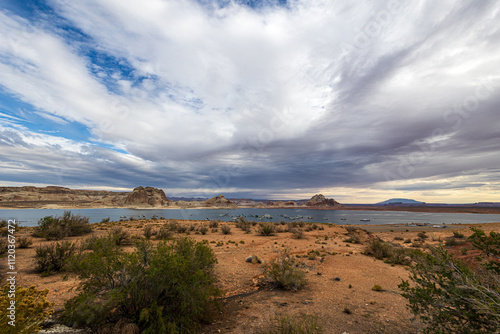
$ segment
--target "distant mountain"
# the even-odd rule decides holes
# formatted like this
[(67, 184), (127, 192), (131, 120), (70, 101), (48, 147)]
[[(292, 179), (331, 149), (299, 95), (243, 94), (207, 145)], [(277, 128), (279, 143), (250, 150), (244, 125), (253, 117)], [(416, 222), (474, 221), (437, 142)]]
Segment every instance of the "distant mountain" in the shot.
[(416, 204), (426, 204), (423, 202), (416, 201), (412, 199), (394, 198), (382, 202), (376, 203), (376, 205), (380, 205), (399, 204), (407, 204), (405, 205), (411, 204), (415, 205)]

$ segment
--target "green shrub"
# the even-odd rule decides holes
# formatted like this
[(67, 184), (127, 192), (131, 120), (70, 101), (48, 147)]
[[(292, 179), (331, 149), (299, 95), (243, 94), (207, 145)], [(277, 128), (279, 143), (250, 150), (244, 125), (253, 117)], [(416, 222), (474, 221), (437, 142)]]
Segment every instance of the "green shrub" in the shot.
[(296, 267), (296, 263), (295, 258), (292, 257), (287, 250), (278, 251), (278, 255), (276, 259), (272, 260), (266, 265), (264, 267), (264, 279), (268, 282), (275, 285), (279, 288), (286, 290), (290, 290), (295, 291), (300, 289), (306, 285), (307, 281), (305, 277), (305, 273), (300, 269)]
[(130, 236), (129, 232), (125, 230), (121, 227), (113, 227), (108, 233), (108, 237), (112, 239), (118, 246), (121, 245), (128, 243), (130, 240)]
[(146, 225), (144, 228), (143, 232), (144, 236), (146, 239), (150, 239), (153, 235), (153, 229), (152, 225)]
[(215, 284), (216, 280), (214, 272), (216, 258), (211, 248), (203, 243), (187, 238), (176, 239), (172, 243), (160, 242), (155, 248), (147, 239), (137, 243), (133, 252), (127, 253), (123, 251), (109, 238), (101, 238), (101, 244), (89, 252), (85, 252), (80, 255), (74, 269), (81, 281), (79, 295), (71, 299), (66, 303), (64, 312), (61, 318), (66, 324), (88, 327), (95, 330), (107, 323), (112, 323), (124, 318), (138, 325), (143, 333), (194, 333), (199, 327), (200, 322), (209, 320), (216, 303), (216, 298), (222, 294)]
[(358, 236), (356, 235), (351, 235), (350, 237), (344, 240), (344, 242), (348, 243), (357, 244), (361, 244), (361, 242)]
[(170, 239), (172, 235), (172, 232), (166, 227), (164, 226), (160, 228), (156, 236), (158, 238), (156, 239), (163, 240)]
[(260, 224), (259, 222), (258, 232), (260, 235), (265, 236), (271, 236), (275, 234), (275, 224), (270, 222), (265, 222), (267, 223), (262, 222)]
[(176, 229), (177, 233), (186, 233), (188, 231), (188, 227), (185, 225), (179, 224)]
[(383, 291), (382, 287), (380, 285), (376, 284), (372, 287), (373, 292), (374, 291), (378, 291), (377, 292)]
[(457, 240), (456, 238), (452, 237), (449, 237), (445, 238), (445, 242), (444, 245), (447, 247), (451, 247), (464, 245), (467, 242), (464, 240)]
[(16, 238), (17, 243), (18, 241), (19, 248), (28, 248), (33, 244), (33, 240), (30, 238), (23, 237), (20, 237)]
[(252, 225), (251, 222), (242, 217), (239, 217), (236, 221), (236, 227), (239, 228), (247, 233), (251, 233), (251, 229)]
[(292, 238), (295, 239), (306, 239), (306, 237), (303, 231), (299, 229), (291, 229), (290, 231), (292, 234)]
[(169, 230), (173, 232), (173, 231), (177, 231), (179, 225), (177, 221), (172, 221), (166, 224), (166, 225), (168, 229)]
[(464, 234), (463, 234), (459, 232), (455, 231), (453, 233), (453, 237), (456, 238), (461, 239), (465, 238)]
[(110, 221), (110, 217), (106, 217), (108, 218), (103, 218), (101, 221), (101, 223), (108, 223)]
[(388, 258), (392, 256), (394, 247), (390, 244), (382, 240), (377, 238), (370, 241), (365, 249), (365, 253), (374, 257), (377, 259), (381, 259)]
[(316, 315), (308, 314), (288, 315), (290, 314), (278, 314), (268, 320), (266, 325), (256, 332), (260, 334), (319, 334), (324, 332), (323, 327)]
[[(430, 247), (428, 253), (420, 253), (413, 258), (416, 263), (411, 269), (410, 281), (403, 280), (399, 286), (403, 292), (402, 295), (409, 300), (409, 309), (427, 325), (424, 333), (495, 333), (500, 327), (500, 277), (498, 272), (487, 263), (474, 271), (468, 267), (440, 246), (441, 247)], [(478, 229), (472, 239), (476, 242), (475, 247), (488, 254), (488, 247), (494, 245), (495, 251), (499, 252), (500, 240), (488, 237)]]
[(207, 231), (208, 233), (208, 228), (205, 226), (201, 226), (199, 229), (199, 231), (202, 235), (206, 235)]
[(8, 317), (9, 314), (6, 308), (10, 307), (10, 301), (9, 294), (11, 294), (10, 285), (6, 285), (1, 288), (0, 299), (0, 308), (2, 311), (2, 315), (0, 318), (0, 327), (4, 334), (14, 334), (18, 333), (35, 334), (40, 330), (42, 324), (54, 311), (50, 309), (54, 304), (47, 301), (46, 297), (49, 291), (48, 289), (42, 290), (37, 290), (35, 286), (30, 286), (29, 289), (16, 284), (15, 291), (15, 298), (16, 302), (15, 313), (15, 327), (8, 324), (12, 319)]
[(364, 253), (391, 264), (409, 265), (411, 261), (411, 256), (422, 252), (419, 250), (415, 250), (401, 247), (400, 245), (388, 243), (380, 239), (372, 239), (368, 244), (366, 248)]
[(472, 228), (473, 234), (468, 238), (469, 240), (475, 248), (481, 250), (488, 257), (493, 257), (493, 260), (484, 260), (487, 261), (483, 264), (487, 270), (493, 271), (496, 275), (500, 275), (500, 262), (497, 260), (500, 260), (500, 233), (492, 231), (488, 236), (483, 230), (473, 227)]
[(231, 229), (229, 225), (222, 225), (221, 228), (222, 233), (226, 235), (231, 234)]
[(211, 228), (218, 228), (219, 223), (217, 222), (219, 221), (210, 221), (209, 226)]
[(66, 237), (77, 236), (90, 233), (93, 230), (89, 224), (89, 217), (82, 217), (78, 215), (72, 215), (70, 211), (65, 211), (62, 217), (46, 216), (38, 221), (38, 225), (33, 234), (34, 237), (40, 237), (49, 240), (60, 240)]
[(60, 243), (58, 242), (47, 245), (41, 246), (36, 248), (35, 252), (36, 270), (43, 273), (44, 275), (48, 275), (54, 272), (58, 272), (62, 270), (68, 262), (74, 253), (76, 249), (75, 244), (68, 241), (65, 241)]
[(425, 233), (427, 232), (419, 232), (417, 235), (420, 239), (424, 240), (430, 237)]
[(0, 256), (7, 253), (8, 249), (8, 242), (7, 238), (1, 237), (0, 240)]

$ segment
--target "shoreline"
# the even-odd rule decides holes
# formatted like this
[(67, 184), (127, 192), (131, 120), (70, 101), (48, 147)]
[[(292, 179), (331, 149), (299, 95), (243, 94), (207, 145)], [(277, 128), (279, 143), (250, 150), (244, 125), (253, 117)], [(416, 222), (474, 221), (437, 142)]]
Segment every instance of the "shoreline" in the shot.
[(180, 206), (136, 207), (106, 206), (88, 206), (48, 204), (40, 207), (25, 207), (20, 204), (17, 207), (0, 205), (0, 210), (37, 210), (50, 209), (65, 210), (88, 209), (120, 209), (143, 210), (156, 210), (160, 209), (171, 210), (199, 210), (216, 209), (221, 210), (256, 209), (265, 209), (274, 210), (278, 209), (287, 210), (298, 210), (303, 209), (307, 210), (330, 211), (377, 211), (400, 212), (423, 212), (446, 213), (481, 214), (500, 214), (500, 207), (484, 207), (458, 206), (454, 207), (432, 206), (385, 206), (381, 207), (373, 206), (345, 206), (330, 208), (332, 207), (321, 207), (307, 206), (293, 207), (289, 206), (279, 207), (274, 206), (270, 207), (266, 206), (262, 207), (248, 206), (228, 207), (200, 206), (186, 207)]

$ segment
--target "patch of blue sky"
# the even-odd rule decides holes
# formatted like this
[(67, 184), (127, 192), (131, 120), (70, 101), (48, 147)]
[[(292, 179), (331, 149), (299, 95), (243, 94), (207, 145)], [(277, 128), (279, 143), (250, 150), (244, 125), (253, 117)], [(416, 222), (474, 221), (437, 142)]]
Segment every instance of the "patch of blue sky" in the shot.
[(120, 80), (126, 80), (131, 82), (134, 87), (143, 80), (144, 76), (138, 76), (136, 71), (132, 65), (124, 58), (118, 58), (107, 53), (91, 47), (88, 43), (80, 46), (80, 53), (89, 60), (88, 70), (93, 76), (111, 92), (115, 94), (121, 95), (121, 91), (118, 82)]
[(290, 0), (197, 0), (202, 6), (208, 9), (223, 8), (228, 6), (233, 3), (239, 4), (240, 5), (249, 7), (255, 10), (262, 10), (271, 7), (279, 7), (288, 8)]
[(32, 105), (21, 100), (10, 94), (0, 86), (0, 118), (4, 120), (3, 124), (14, 129), (21, 127), (35, 133), (52, 135), (76, 141), (88, 141), (91, 135), (87, 127), (83, 124), (65, 119), (48, 113), (42, 110), (38, 110)]
[(35, 19), (39, 17), (41, 13), (45, 13), (52, 12), (52, 8), (48, 5), (46, 1), (40, 0), (0, 0), (0, 8), (3, 10), (9, 11), (19, 16), (23, 17), (27, 19)]

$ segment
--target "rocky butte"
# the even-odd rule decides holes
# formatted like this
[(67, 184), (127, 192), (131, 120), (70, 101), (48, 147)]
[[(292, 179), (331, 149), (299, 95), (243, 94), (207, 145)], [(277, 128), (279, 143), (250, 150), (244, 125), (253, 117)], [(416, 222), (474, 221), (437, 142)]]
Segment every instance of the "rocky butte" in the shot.
[(151, 187), (137, 187), (126, 197), (124, 205), (127, 206), (156, 207), (171, 206), (174, 202), (168, 199), (165, 194), (163, 190)]
[(325, 198), (325, 196), (321, 194), (318, 194), (313, 196), (310, 200), (306, 202), (306, 206), (313, 207), (339, 207), (342, 205), (333, 199), (329, 199)]
[(221, 194), (219, 195), (207, 200), (204, 202), (205, 206), (210, 207), (237, 207), (236, 203), (232, 201), (227, 199)]

